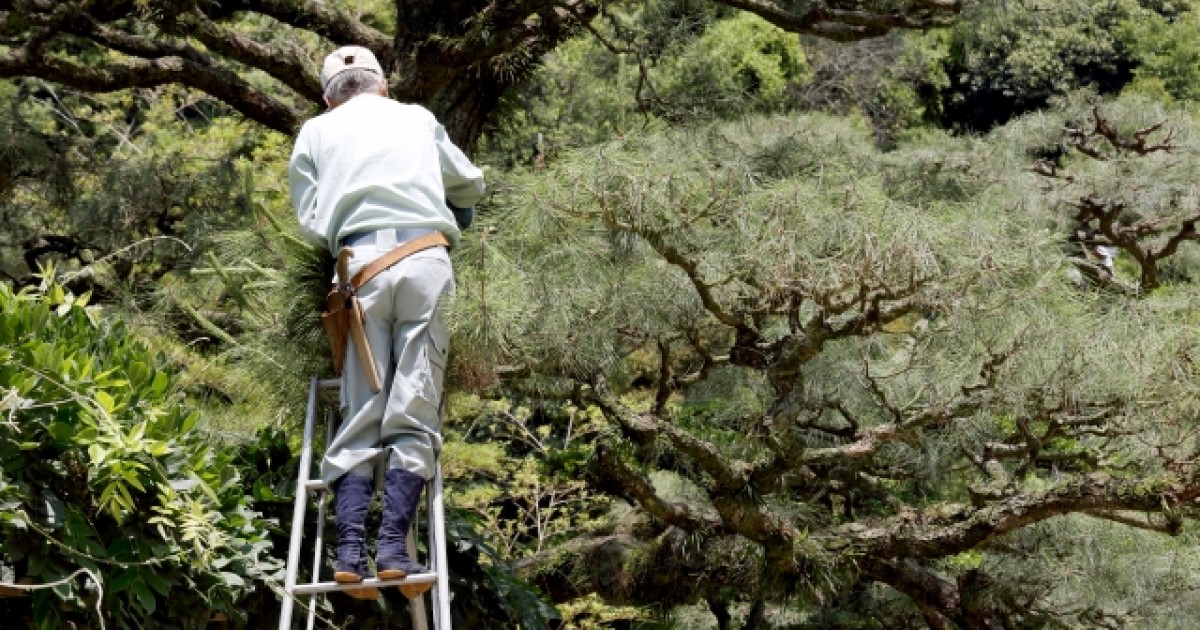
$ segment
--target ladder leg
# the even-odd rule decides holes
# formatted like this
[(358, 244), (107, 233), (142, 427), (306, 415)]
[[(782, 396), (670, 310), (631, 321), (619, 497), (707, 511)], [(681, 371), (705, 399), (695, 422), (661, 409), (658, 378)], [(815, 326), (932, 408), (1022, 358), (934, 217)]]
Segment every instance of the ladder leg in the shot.
[[(325, 495), (321, 492), (318, 505), (318, 516), (316, 534), (314, 542), (314, 550), (312, 583), (318, 583), (320, 579), (320, 568), (322, 564), (322, 558), (324, 534), (325, 508)], [(308, 630), (314, 630), (318, 595), (312, 595), (309, 600), (306, 628)]]
[[(320, 491), (316, 494), (318, 498), (317, 523), (314, 544), (313, 568), (312, 581), (315, 584), (320, 582), (320, 569), (323, 559), (324, 533), (328, 500), (328, 491)], [(316, 613), (319, 595), (313, 595), (310, 599), (307, 619), (306, 630), (315, 630)], [(334, 421), (332, 410), (327, 409), (324, 415), (325, 429), (325, 445), (332, 442)]]
[(318, 378), (313, 378), (310, 385), (300, 461), (300, 469), (296, 484), (291, 537), (289, 544), (288, 560), (280, 619), (279, 630), (290, 630), (294, 603), (294, 595), (303, 531), (303, 526), (307, 493), (306, 486), (308, 481), (312, 457), (312, 438), (314, 421), (316, 412), (319, 383)]
[(431, 569), (437, 574), (437, 581), (433, 593), (434, 630), (451, 630), (448, 579), (448, 565), (445, 536), (443, 493), (443, 487), (440, 462), (435, 467), (434, 476), (429, 486), (429, 526)]
[[(318, 583), (320, 579), (320, 569), (322, 562), (322, 558), (325, 512), (325, 497), (322, 492), (319, 499), (317, 525), (314, 548), (312, 583)], [(314, 630), (318, 595), (314, 595), (309, 598), (309, 604), (306, 627), (307, 630)]]
[[(412, 626), (413, 630), (428, 630), (428, 623), (425, 602), (425, 597), (423, 593), (421, 596), (407, 600), (409, 605), (410, 613), (412, 620)], [(407, 534), (406, 545), (415, 559), (417, 552), (415, 532), (416, 528), (415, 517), (414, 521)]]

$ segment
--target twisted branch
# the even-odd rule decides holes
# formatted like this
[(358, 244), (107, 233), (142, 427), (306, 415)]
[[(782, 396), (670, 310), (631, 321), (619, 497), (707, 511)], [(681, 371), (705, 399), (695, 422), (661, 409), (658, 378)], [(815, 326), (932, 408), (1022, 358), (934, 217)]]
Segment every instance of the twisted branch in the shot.
[(945, 25), (956, 17), (963, 5), (957, 0), (914, 0), (895, 10), (875, 10), (853, 2), (823, 1), (800, 4), (801, 11), (790, 10), (771, 0), (716, 0), (720, 3), (754, 13), (782, 29), (793, 32), (811, 34), (836, 41), (846, 42), (882, 36), (894, 28), (922, 29)]

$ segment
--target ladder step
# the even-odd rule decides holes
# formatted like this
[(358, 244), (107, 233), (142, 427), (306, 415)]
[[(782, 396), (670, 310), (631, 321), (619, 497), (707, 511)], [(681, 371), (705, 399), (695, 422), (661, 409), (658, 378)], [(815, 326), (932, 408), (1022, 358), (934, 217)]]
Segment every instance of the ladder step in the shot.
[(322, 480), (311, 480), (305, 483), (305, 490), (308, 492), (319, 492), (328, 490), (327, 484)]
[(403, 579), (383, 580), (376, 578), (369, 578), (357, 583), (321, 582), (316, 583), (298, 584), (289, 589), (291, 593), (296, 595), (311, 594), (367, 588), (373, 587), (378, 588), (426, 583), (433, 583), (437, 581), (437, 574), (432, 572), (411, 575)]

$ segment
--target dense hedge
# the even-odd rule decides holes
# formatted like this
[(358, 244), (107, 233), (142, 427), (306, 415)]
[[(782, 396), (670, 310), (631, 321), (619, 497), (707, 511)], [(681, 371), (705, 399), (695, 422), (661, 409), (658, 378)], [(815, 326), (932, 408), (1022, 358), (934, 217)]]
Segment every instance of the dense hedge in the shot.
[(6, 581), (15, 577), (37, 585), (57, 581), (82, 568), (90, 570), (54, 588), (34, 591), (30, 597), (0, 602), (0, 613), (20, 615), (29, 627), (58, 628), (68, 625), (152, 628), (205, 627), (214, 616), (223, 616), (238, 625), (249, 624), (247, 596), (266, 597), (281, 580), (282, 563), (272, 555), (267, 524), (253, 511), (232, 454), (219, 448), (194, 428), (199, 417), (185, 409), (165, 366), (120, 324), (101, 320), (96, 311), (58, 286), (47, 282), (39, 292), (15, 291), (0, 283), (0, 567)]

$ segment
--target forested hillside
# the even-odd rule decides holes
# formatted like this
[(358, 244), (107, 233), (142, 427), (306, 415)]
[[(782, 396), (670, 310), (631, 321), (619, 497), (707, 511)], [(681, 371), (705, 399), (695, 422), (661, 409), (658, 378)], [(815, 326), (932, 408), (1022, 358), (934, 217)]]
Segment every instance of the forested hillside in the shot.
[[(1200, 6), (1186, 0), (802, 2), (745, 0), (354, 2), (267, 0), (161, 2), (0, 0), (0, 618), (5, 628), (277, 628), (306, 384), (331, 373), (318, 318), (332, 261), (299, 240), (285, 175), (294, 131), (320, 108), (319, 60), (337, 44), (367, 44), (381, 57), (394, 98), (428, 106), (486, 173), (489, 191), (452, 256), (457, 279), (444, 435), (455, 628), (937, 628), (1192, 628), (1200, 614), (1200, 333), (1200, 188)], [(408, 628), (404, 598), (391, 592), (375, 603), (334, 596), (319, 603), (320, 627)]]

